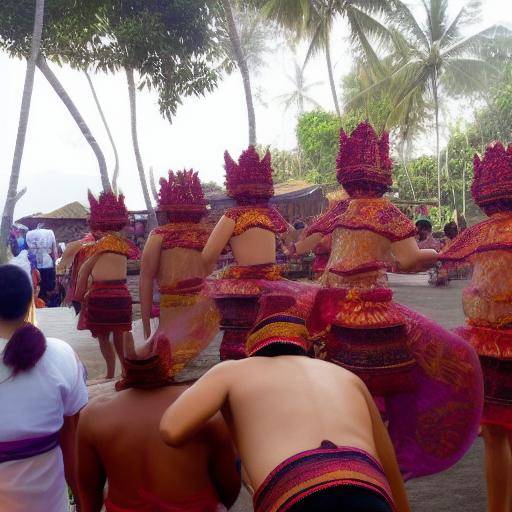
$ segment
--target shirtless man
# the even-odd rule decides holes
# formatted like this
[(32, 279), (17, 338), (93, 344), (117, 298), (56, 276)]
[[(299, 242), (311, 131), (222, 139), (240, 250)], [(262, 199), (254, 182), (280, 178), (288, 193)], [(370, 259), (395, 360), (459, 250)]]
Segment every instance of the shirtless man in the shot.
[(290, 310), (289, 297), (266, 295), (261, 301), (259, 317), (245, 344), (249, 359), (221, 363), (213, 368), (188, 390), (165, 412), (160, 425), (161, 436), (171, 446), (181, 446), (212, 417), (222, 410), (240, 454), (249, 485), (256, 490), (253, 500), (255, 512), (286, 511), (312, 511), (409, 512), (409, 506), (392, 445), (374, 402), (362, 381), (351, 373), (333, 364), (304, 357), (309, 348), (304, 320), (288, 314)]
[[(119, 232), (128, 224), (128, 215), (123, 196), (117, 197), (110, 192), (101, 194), (98, 201), (89, 193), (91, 213), (89, 221), (91, 232), (95, 241), (85, 249), (87, 258), (81, 265), (78, 275), (74, 299), (82, 303), (81, 317), (78, 328), (90, 330), (93, 337), (98, 338), (100, 349), (107, 365), (106, 379), (114, 378), (116, 361), (114, 350), (109, 340), (110, 333), (113, 334), (115, 348), (121, 361), (123, 357), (123, 341), (126, 333), (131, 333), (132, 319), (132, 298), (126, 285), (127, 269), (127, 261), (130, 251), (130, 246)], [(92, 281), (89, 291), (88, 286), (90, 277)]]
[(80, 498), (83, 512), (99, 512), (103, 508), (105, 483), (108, 479), (108, 495), (105, 501), (106, 512), (129, 512), (136, 511), (159, 512), (221, 512), (233, 504), (240, 490), (240, 477), (236, 467), (236, 458), (226, 425), (220, 415), (216, 415), (181, 448), (170, 448), (164, 444), (159, 434), (158, 426), (165, 409), (188, 389), (188, 385), (174, 383), (168, 342), (158, 341), (146, 359), (126, 360), (122, 380), (116, 387), (124, 389), (117, 394), (99, 398), (84, 410), (79, 422), (78, 443), (78, 467)]

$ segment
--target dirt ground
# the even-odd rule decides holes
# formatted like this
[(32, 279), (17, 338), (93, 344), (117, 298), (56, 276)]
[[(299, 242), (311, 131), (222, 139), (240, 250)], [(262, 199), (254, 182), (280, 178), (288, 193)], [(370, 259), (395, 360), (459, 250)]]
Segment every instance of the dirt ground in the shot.
[[(484, 512), (486, 508), (486, 497), (483, 470), (483, 445), (479, 438), (465, 457), (453, 468), (435, 476), (418, 479), (408, 483), (407, 487), (413, 512)], [(390, 282), (397, 301), (435, 320), (447, 328), (452, 328), (463, 323), (464, 319), (461, 308), (461, 292), (466, 283), (462, 281), (455, 281), (445, 288), (432, 288), (427, 285), (427, 277), (423, 275), (408, 276), (390, 275)], [(100, 378), (105, 370), (96, 342), (90, 338), (87, 332), (76, 331), (76, 318), (70, 309), (57, 308), (38, 311), (38, 322), (47, 336), (60, 338), (70, 343), (75, 349), (87, 367), (90, 379)], [(218, 361), (219, 336), (214, 343), (190, 365), (184, 378), (196, 378)], [(242, 491), (239, 499), (231, 510), (238, 512), (251, 512), (252, 508), (250, 497), (246, 491)]]

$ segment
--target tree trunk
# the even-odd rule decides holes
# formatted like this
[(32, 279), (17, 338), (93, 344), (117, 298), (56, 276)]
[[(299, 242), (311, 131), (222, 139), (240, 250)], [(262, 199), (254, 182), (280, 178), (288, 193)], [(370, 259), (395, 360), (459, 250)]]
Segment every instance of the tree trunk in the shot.
[(228, 27), (228, 31), (230, 40), (238, 67), (242, 76), (245, 94), (248, 115), (249, 137), (249, 145), (256, 145), (257, 140), (256, 135), (256, 121), (252, 94), (249, 70), (234, 19), (231, 5), (229, 0), (222, 0), (224, 10)]
[(131, 124), (131, 130), (133, 146), (140, 181), (145, 203), (148, 213), (148, 228), (153, 230), (157, 225), (157, 221), (155, 211), (151, 202), (146, 178), (139, 146), (137, 128), (136, 92), (133, 69), (126, 68), (126, 73), (128, 88), (130, 106)]
[(119, 158), (117, 148), (115, 143), (104, 113), (93, 83), (89, 73), (85, 70), (85, 74), (89, 84), (94, 100), (103, 123), (106, 131), (114, 153), (115, 161), (114, 169), (112, 177), (112, 188), (115, 194), (118, 194), (117, 182), (119, 174)]
[(153, 167), (151, 166), (149, 169), (151, 191), (154, 199), (158, 202), (159, 198), (159, 196), (155, 180)]
[(108, 175), (105, 158), (97, 142), (73, 101), (64, 88), (43, 57), (40, 54), (37, 60), (37, 66), (43, 74), (58, 96), (67, 108), (69, 112), (90, 146), (94, 153), (98, 162), (99, 169), (103, 190), (107, 192), (112, 191)]
[(331, 58), (330, 49), (330, 43), (331, 42), (327, 41), (325, 47), (325, 53), (328, 71), (330, 87), (331, 87), (331, 91), (333, 98), (335, 109), (339, 118), (341, 118), (341, 113), (338, 100), (335, 82), (333, 72), (332, 62)]
[(404, 139), (402, 139), (401, 144), (401, 150), (402, 162), (411, 190), (414, 202), (415, 200), (416, 202), (416, 195), (410, 175), (408, 168), (406, 147), (407, 141)]
[(438, 203), (439, 211), (439, 215), (441, 215), (441, 162), (440, 143), (439, 120), (439, 108), (438, 93), (437, 74), (437, 70), (434, 70), (433, 85), (433, 91), (435, 114), (436, 136), (436, 144), (437, 166)]
[(35, 7), (34, 22), (31, 46), (31, 54), (27, 61), (27, 65), (20, 112), (17, 136), (15, 146), (8, 189), (1, 221), (0, 226), (0, 263), (6, 263), (8, 258), (7, 254), (8, 242), (10, 229), (13, 222), (15, 206), (18, 201), (25, 192), (26, 188), (18, 192), (18, 186), (22, 159), (28, 123), (37, 57), (39, 53), (43, 26), (44, 14), (44, 0), (36, 0)]

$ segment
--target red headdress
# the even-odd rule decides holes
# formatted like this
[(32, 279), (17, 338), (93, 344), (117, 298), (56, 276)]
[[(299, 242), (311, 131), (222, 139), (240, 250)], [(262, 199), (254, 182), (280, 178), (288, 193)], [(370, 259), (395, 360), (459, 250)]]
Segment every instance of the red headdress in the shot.
[(389, 136), (386, 131), (379, 138), (371, 124), (363, 121), (349, 136), (342, 129), (340, 133), (340, 145), (336, 163), (337, 167), (337, 180), (342, 185), (357, 183), (367, 183), (388, 186), (392, 185), (392, 167), (393, 163), (389, 156)]
[(117, 196), (110, 191), (101, 193), (98, 200), (89, 190), (88, 195), (90, 206), (89, 224), (92, 231), (121, 231), (129, 222), (129, 218), (127, 209), (124, 203), (124, 195)]
[(295, 304), (295, 299), (290, 296), (268, 294), (263, 296), (260, 300), (260, 306), (258, 316), (254, 326), (246, 340), (245, 346), (246, 352), (249, 357), (257, 354), (257, 352), (273, 344), (284, 344), (293, 345), (303, 349), (307, 353), (311, 347), (311, 344), (305, 320), (290, 312), (290, 310)]
[(161, 178), (158, 205), (158, 210), (183, 215), (191, 214), (196, 217), (205, 215), (207, 213), (205, 196), (197, 173), (192, 170), (176, 172), (169, 170), (169, 179)]
[(494, 141), (486, 149), (483, 160), (476, 154), (474, 158), (474, 178), (471, 189), (472, 195), (477, 205), (483, 207), (491, 203), (501, 200), (508, 199), (512, 199), (512, 144), (506, 149), (500, 141)]
[(274, 195), (271, 162), (271, 156), (269, 150), (261, 160), (254, 146), (250, 145), (248, 149), (242, 152), (237, 164), (226, 151), (224, 155), (226, 175), (226, 187), (228, 196), (237, 200), (248, 200), (255, 199), (268, 200)]

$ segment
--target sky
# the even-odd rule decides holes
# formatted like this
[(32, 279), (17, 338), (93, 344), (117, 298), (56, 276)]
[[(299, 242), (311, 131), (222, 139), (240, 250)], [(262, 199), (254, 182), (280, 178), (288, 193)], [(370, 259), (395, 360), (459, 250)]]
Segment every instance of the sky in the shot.
[[(156, 94), (142, 90), (137, 97), (139, 141), (146, 172), (152, 166), (157, 177), (165, 175), (169, 169), (195, 168), (202, 180), (222, 183), (224, 179), (223, 154), (227, 148), (235, 159), (247, 144), (248, 136), (246, 108), (241, 76), (237, 72), (222, 80), (214, 92), (204, 97), (186, 97), (171, 124), (159, 114)], [(19, 188), (27, 187), (28, 191), (16, 207), (15, 218), (38, 212), (49, 212), (72, 201), (86, 202), (87, 188), (99, 193), (101, 186), (97, 162), (93, 153), (67, 111), (41, 74), (36, 72), (28, 130), (22, 164)], [(253, 87), (259, 91), (256, 109), (258, 143), (288, 150), (296, 146), (295, 130), (296, 114), (292, 108), (286, 113), (278, 97), (291, 91), (293, 87), (287, 76), (293, 73), (293, 57), (287, 49), (277, 45), (267, 59), (267, 65), (253, 79)], [(120, 159), (120, 185), (130, 209), (143, 209), (144, 205), (131, 140), (128, 95), (125, 75), (121, 73), (114, 75), (95, 74), (93, 80), (119, 151)], [(4, 203), (12, 163), (26, 64), (11, 58), (0, 52), (0, 206)], [(105, 154), (110, 173), (114, 163), (113, 153), (84, 75), (68, 68), (51, 66), (75, 102)], [(345, 23), (337, 22), (332, 33), (332, 50), (337, 82), (350, 70), (352, 60)], [(310, 62), (306, 72), (307, 82), (324, 82), (312, 90), (312, 96), (323, 108), (333, 110), (324, 59), (319, 55)], [(512, 24), (512, 9), (503, 9), (510, 0), (484, 0), (483, 26), (499, 22)], [(450, 7), (454, 13), (464, 0), (450, 0)]]

